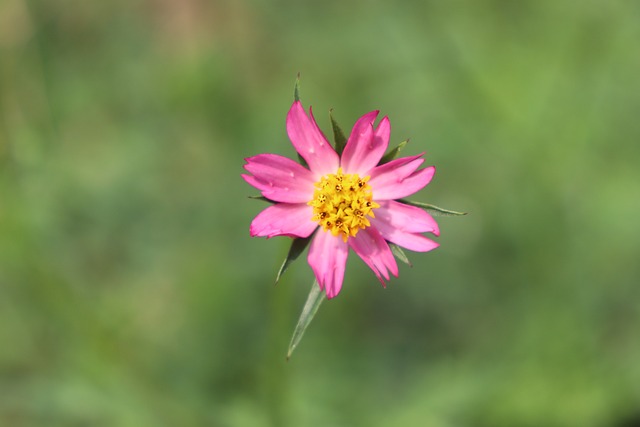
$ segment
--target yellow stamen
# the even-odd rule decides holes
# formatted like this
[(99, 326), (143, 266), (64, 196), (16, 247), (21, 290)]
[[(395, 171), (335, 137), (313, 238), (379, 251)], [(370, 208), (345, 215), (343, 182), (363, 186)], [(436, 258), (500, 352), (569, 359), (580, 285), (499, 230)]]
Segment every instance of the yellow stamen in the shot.
[(325, 231), (329, 231), (335, 236), (341, 235), (345, 243), (351, 237), (356, 236), (357, 232), (370, 226), (367, 216), (374, 218), (373, 210), (380, 206), (372, 200), (371, 188), (368, 183), (369, 176), (361, 178), (356, 174), (344, 174), (340, 167), (337, 173), (324, 176), (316, 183), (313, 199), (307, 204), (313, 207), (313, 220), (318, 222)]

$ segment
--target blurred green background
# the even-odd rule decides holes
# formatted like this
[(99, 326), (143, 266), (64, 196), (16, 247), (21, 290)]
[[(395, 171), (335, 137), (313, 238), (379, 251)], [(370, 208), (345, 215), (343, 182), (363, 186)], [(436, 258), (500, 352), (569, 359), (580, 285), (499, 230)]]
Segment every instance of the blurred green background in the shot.
[[(533, 426), (640, 426), (640, 50), (640, 3), (633, 1), (345, 1), (66, 0), (0, 0), (0, 426)], [(289, 245), (286, 238), (250, 239), (249, 222), (266, 205), (245, 197), (257, 193), (241, 180), (243, 158), (267, 151), (294, 157), (284, 126), (297, 71), (302, 73), (302, 99), (329, 135), (329, 108), (346, 131), (362, 113), (378, 108), (391, 119), (393, 143), (412, 138), (404, 154), (427, 152), (427, 163), (438, 167), (434, 181), (413, 199), (471, 213), (463, 218), (439, 218), (441, 247), (428, 254), (409, 254), (415, 266), (400, 265), (400, 276), (384, 290), (363, 263), (351, 255), (341, 296), (323, 305), (291, 361), (284, 362), (288, 341), (312, 281), (312, 272), (302, 259), (275, 288), (272, 282)]]

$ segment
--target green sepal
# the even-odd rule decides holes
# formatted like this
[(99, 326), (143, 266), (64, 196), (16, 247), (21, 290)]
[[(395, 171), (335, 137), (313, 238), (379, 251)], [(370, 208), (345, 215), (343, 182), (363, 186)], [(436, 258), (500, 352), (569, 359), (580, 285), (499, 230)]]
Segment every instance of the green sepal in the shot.
[(298, 153), (298, 159), (300, 164), (306, 168), (309, 169), (308, 165), (305, 159)]
[(388, 242), (388, 244), (394, 256), (398, 259), (411, 267), (412, 267), (412, 264), (404, 252), (400, 247), (395, 244)]
[(401, 142), (393, 149), (387, 153), (383, 156), (379, 163), (379, 165), (386, 163), (396, 158), (398, 155), (407, 144), (409, 141), (408, 139)]
[(284, 273), (288, 268), (291, 263), (296, 260), (299, 256), (306, 248), (311, 240), (312, 236), (304, 238), (293, 238), (289, 251), (278, 272), (276, 277), (275, 284), (277, 284)]
[(300, 101), (300, 88), (299, 90), (300, 84), (300, 73), (298, 73), (295, 81), (294, 90), (294, 101)]
[(248, 196), (248, 198), (256, 200), (259, 200), (267, 202), (273, 204), (277, 203), (276, 202), (267, 198), (263, 196)]
[(424, 203), (422, 202), (412, 201), (404, 199), (400, 199), (399, 202), (418, 207), (424, 209), (432, 215), (435, 216), (460, 216), (467, 215), (467, 212), (459, 212), (446, 209), (430, 204)]
[(341, 128), (335, 120), (333, 116), (333, 110), (330, 110), (329, 114), (334, 136), (335, 149), (338, 155), (341, 156), (344, 149), (346, 145), (347, 140), (344, 133)]
[[(300, 73), (298, 73), (295, 81), (294, 88), (294, 102), (299, 102), (300, 100)], [(308, 165), (304, 158), (298, 153), (297, 155), (300, 164), (308, 169)]]
[(306, 301), (291, 339), (287, 354), (287, 360), (289, 360), (293, 352), (296, 348), (310, 323), (322, 302), (326, 299), (326, 294), (319, 287), (317, 280), (314, 280), (313, 284)]

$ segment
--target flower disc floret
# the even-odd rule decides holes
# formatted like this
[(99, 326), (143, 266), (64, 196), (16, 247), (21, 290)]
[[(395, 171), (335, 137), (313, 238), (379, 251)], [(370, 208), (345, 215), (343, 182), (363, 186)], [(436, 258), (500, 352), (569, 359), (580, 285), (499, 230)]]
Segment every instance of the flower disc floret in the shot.
[(337, 173), (325, 175), (316, 183), (313, 198), (308, 204), (313, 207), (313, 215), (312, 220), (318, 223), (325, 231), (329, 231), (335, 236), (340, 235), (345, 242), (351, 237), (355, 237), (359, 230), (369, 227), (371, 223), (367, 217), (375, 218), (373, 210), (381, 206), (373, 201), (371, 188), (368, 182), (369, 176), (361, 177), (357, 174), (344, 174), (340, 167)]

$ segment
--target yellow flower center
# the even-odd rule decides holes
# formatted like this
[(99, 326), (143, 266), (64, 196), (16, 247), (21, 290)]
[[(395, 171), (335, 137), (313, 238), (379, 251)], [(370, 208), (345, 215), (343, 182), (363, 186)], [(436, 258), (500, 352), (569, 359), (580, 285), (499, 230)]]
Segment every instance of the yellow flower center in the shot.
[(360, 229), (364, 229), (371, 226), (367, 216), (374, 217), (373, 210), (380, 206), (372, 200), (371, 186), (368, 184), (369, 176), (361, 178), (356, 174), (343, 174), (340, 167), (337, 173), (324, 176), (316, 183), (313, 200), (307, 203), (313, 207), (313, 221), (317, 221), (325, 231), (329, 231), (335, 236), (341, 235), (345, 243), (349, 237), (355, 236)]

